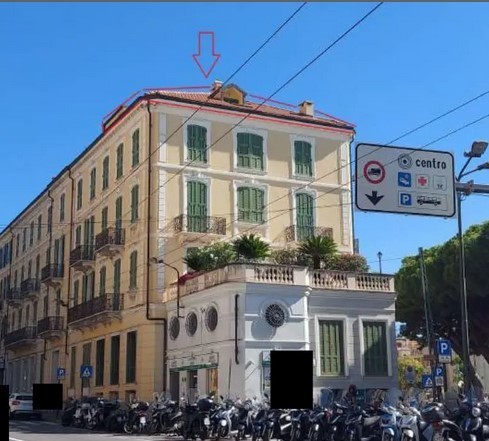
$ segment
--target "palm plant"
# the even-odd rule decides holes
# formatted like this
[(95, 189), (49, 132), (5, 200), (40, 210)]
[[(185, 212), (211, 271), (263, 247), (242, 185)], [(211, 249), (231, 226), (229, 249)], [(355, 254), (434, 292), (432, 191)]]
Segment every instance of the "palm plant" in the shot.
[(250, 233), (252, 234), (243, 234), (233, 242), (233, 246), (235, 251), (238, 258), (243, 258), (247, 260), (259, 260), (264, 259), (270, 255), (270, 245), (264, 241), (261, 237), (254, 235), (256, 234)]
[(187, 255), (183, 260), (188, 267), (197, 272), (206, 271), (213, 269), (214, 264), (214, 260), (210, 252), (203, 248), (198, 248), (190, 251)]
[(236, 254), (233, 245), (228, 242), (216, 242), (204, 248), (211, 254), (213, 261), (214, 268), (221, 268), (226, 266), (236, 260)]
[(331, 237), (327, 236), (312, 236), (302, 242), (299, 246), (299, 252), (310, 257), (312, 260), (314, 269), (320, 269), (321, 265), (321, 261), (325, 260), (337, 254), (337, 245)]

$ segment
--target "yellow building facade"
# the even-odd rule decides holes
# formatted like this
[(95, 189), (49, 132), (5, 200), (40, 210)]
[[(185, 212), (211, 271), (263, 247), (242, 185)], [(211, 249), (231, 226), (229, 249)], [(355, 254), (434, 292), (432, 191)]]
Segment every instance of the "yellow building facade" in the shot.
[(331, 234), (341, 251), (351, 252), (353, 248), (350, 184), (350, 145), (354, 132), (353, 125), (315, 111), (313, 103), (305, 101), (295, 108), (250, 99), (238, 86), (216, 83), (208, 91), (146, 90), (128, 104), (119, 106), (105, 121), (100, 136), (52, 181), (0, 234), (0, 292), (2, 296), (2, 356), (4, 360), (4, 379), (13, 390), (26, 391), (36, 382), (63, 382), (66, 395), (96, 395), (124, 399), (132, 395), (145, 399), (166, 389), (168, 384), (165, 354), (167, 332), (165, 300), (169, 284), (186, 271), (183, 259), (190, 248), (218, 240), (229, 240), (245, 232), (258, 233), (274, 247), (292, 246), (299, 240), (314, 234)]

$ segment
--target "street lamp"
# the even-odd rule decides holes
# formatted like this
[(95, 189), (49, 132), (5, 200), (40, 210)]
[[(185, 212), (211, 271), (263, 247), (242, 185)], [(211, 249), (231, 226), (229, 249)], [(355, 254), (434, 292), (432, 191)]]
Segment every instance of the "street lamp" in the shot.
[(179, 270), (175, 267), (167, 263), (162, 259), (158, 259), (154, 257), (150, 260), (154, 263), (158, 264), (162, 264), (174, 270), (177, 274), (177, 319), (184, 318), (184, 317), (180, 315), (180, 310), (184, 308), (180, 305), (180, 274)]
[(379, 273), (382, 274), (382, 255), (383, 255), (381, 251), (380, 250), (377, 254), (378, 259), (379, 263)]
[[(469, 372), (470, 354), (469, 348), (470, 346), (469, 338), (468, 317), (467, 292), (466, 275), (465, 254), (463, 236), (461, 203), (462, 201), (462, 191), (457, 190), (457, 209), (458, 231), (459, 253), (459, 273), (460, 285), (461, 307), (461, 316), (462, 346), (464, 369), (464, 387), (465, 391), (469, 390), (471, 385)], [(472, 144), (470, 152), (464, 152), (464, 155), (467, 159), (465, 163), (457, 177), (457, 183), (464, 177), (479, 170), (489, 169), (489, 163), (487, 162), (480, 165), (471, 171), (465, 172), (469, 164), (473, 158), (480, 158), (485, 152), (489, 143), (482, 141), (476, 141)]]

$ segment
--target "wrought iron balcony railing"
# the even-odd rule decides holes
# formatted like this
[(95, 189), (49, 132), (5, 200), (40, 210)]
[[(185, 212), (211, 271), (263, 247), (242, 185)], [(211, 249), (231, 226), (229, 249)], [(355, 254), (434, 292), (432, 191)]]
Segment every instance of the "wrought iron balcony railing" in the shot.
[(14, 287), (9, 289), (6, 294), (6, 300), (10, 302), (20, 302), (22, 298), (22, 296), (19, 288)]
[(64, 275), (64, 267), (62, 264), (52, 263), (53, 264), (49, 264), (42, 268), (41, 273), (41, 282), (44, 282), (50, 279), (57, 279), (61, 278), (62, 279)]
[(53, 332), (60, 331), (64, 330), (64, 318), (61, 316), (48, 316), (38, 321), (37, 328), (38, 335), (44, 334), (48, 332)]
[(35, 326), (29, 326), (17, 330), (12, 332), (5, 335), (5, 346), (10, 346), (15, 344), (20, 343), (26, 342), (30, 340), (35, 340), (37, 337), (37, 330)]
[(333, 229), (329, 227), (300, 226), (295, 225), (291, 225), (285, 229), (285, 238), (286, 242), (300, 241), (305, 240), (314, 236), (323, 236), (332, 237), (333, 233)]
[(68, 309), (68, 323), (71, 323), (94, 316), (101, 313), (120, 312), (123, 308), (123, 295), (119, 293), (107, 293), (105, 294), (94, 298), (86, 302), (74, 306)]
[(95, 252), (107, 246), (123, 246), (125, 243), (125, 229), (121, 228), (116, 228), (110, 227), (112, 228), (107, 228), (97, 235), (95, 241)]
[(75, 265), (80, 262), (94, 261), (94, 245), (79, 245), (70, 252), (70, 266)]
[(181, 214), (174, 219), (174, 226), (175, 232), (184, 232), (201, 233), (221, 235), (226, 235), (226, 219), (221, 217), (187, 215)]
[(35, 278), (30, 278), (21, 282), (20, 289), (21, 295), (24, 296), (39, 292), (40, 286), (39, 280)]

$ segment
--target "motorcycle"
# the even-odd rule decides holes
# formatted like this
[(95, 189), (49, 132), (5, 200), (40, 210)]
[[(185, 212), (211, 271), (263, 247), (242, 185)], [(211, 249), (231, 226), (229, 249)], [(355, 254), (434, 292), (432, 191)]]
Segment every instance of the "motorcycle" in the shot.
[(149, 407), (149, 403), (142, 401), (134, 401), (130, 406), (129, 414), (127, 420), (124, 425), (124, 431), (129, 434), (135, 433), (145, 433), (148, 427), (147, 420), (147, 414)]

